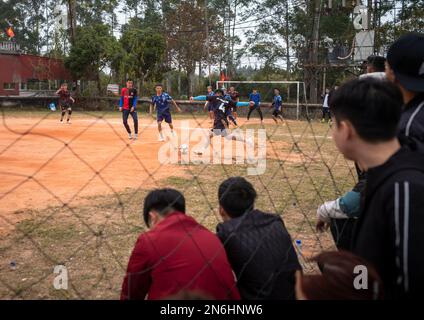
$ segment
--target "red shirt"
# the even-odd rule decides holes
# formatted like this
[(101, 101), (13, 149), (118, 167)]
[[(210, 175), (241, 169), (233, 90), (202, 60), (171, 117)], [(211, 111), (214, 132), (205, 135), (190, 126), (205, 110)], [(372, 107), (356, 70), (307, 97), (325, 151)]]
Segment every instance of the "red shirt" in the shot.
[(126, 87), (122, 89), (121, 94), (121, 98), (122, 108), (126, 110), (128, 110), (135, 106), (135, 102), (134, 99), (137, 99), (137, 90), (134, 88), (126, 88)]
[(182, 290), (203, 293), (212, 298), (222, 300), (239, 300), (240, 296), (236, 286), (235, 277), (227, 258), (225, 250), (217, 236), (199, 224), (192, 218), (180, 212), (174, 212), (169, 215), (151, 230), (140, 235), (129, 260), (127, 272), (122, 285), (121, 300), (134, 299), (161, 299), (177, 293)]

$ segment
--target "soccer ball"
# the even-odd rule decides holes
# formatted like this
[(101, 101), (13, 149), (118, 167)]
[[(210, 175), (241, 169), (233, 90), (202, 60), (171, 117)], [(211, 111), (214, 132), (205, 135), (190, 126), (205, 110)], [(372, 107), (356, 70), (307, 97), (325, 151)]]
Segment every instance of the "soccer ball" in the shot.
[(180, 150), (182, 154), (187, 154), (189, 149), (188, 145), (187, 144), (183, 144), (180, 146)]

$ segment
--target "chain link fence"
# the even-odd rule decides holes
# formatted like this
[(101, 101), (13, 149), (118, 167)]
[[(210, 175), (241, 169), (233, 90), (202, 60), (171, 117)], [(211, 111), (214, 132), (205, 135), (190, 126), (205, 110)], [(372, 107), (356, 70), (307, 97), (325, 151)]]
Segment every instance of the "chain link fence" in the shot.
[[(217, 190), (220, 183), (231, 176), (243, 176), (253, 184), (258, 194), (256, 207), (263, 211), (281, 215), (295, 245), (298, 239), (303, 244), (296, 246), (300, 263), (306, 273), (316, 272), (315, 266), (307, 259), (325, 250), (335, 250), (335, 245), (330, 233), (318, 233), (315, 229), (317, 207), (324, 202), (339, 197), (356, 183), (356, 174), (353, 164), (345, 160), (337, 150), (331, 138), (331, 124), (309, 119), (298, 121), (288, 119), (276, 125), (270, 118), (271, 110), (264, 109), (265, 121), (262, 125), (254, 114), (249, 122), (239, 118), (239, 130), (243, 133), (251, 129), (257, 141), (260, 129), (266, 134), (266, 171), (259, 175), (248, 175), (247, 170), (251, 164), (247, 161), (236, 163), (233, 156), (229, 161), (202, 163), (160, 163), (158, 153), (163, 144), (157, 142), (156, 119), (143, 111), (140, 115), (140, 140), (129, 142), (119, 114), (115, 111), (89, 112), (77, 112), (73, 114), (73, 125), (59, 125), (57, 114), (50, 112), (19, 112), (1, 108), (2, 123), (0, 127), (0, 196), (1, 208), (0, 223), (2, 236), (0, 242), (0, 299), (115, 299), (119, 296), (129, 257), (139, 233), (146, 231), (142, 217), (142, 206), (145, 195), (154, 188), (172, 187), (178, 190), (186, 196), (187, 213), (214, 233), (219, 221)], [(191, 132), (199, 127), (207, 135), (211, 126), (206, 113), (186, 111), (180, 115), (173, 115), (178, 140), (181, 136), (182, 123), (189, 123)], [(66, 272), (66, 285), (56, 280)], [(179, 161), (182, 151), (177, 148)]]

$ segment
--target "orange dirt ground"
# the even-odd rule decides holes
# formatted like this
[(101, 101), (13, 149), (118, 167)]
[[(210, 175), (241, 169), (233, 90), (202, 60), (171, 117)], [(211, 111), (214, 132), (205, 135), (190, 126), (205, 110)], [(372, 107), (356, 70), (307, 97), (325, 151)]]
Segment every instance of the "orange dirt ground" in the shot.
[[(46, 207), (66, 204), (75, 205), (82, 201), (84, 197), (119, 192), (127, 188), (146, 188), (158, 186), (158, 181), (169, 176), (185, 176), (184, 166), (172, 165), (162, 166), (158, 160), (158, 152), (163, 143), (158, 141), (156, 122), (152, 119), (141, 119), (140, 124), (141, 139), (137, 141), (130, 141), (119, 117), (103, 119), (75, 116), (71, 125), (60, 124), (55, 114), (42, 119), (42, 117), (4, 117), (0, 127), (0, 234), (12, 230), (14, 224), (23, 219), (22, 211), (26, 209), (41, 209)], [(199, 119), (201, 127), (208, 128), (210, 125), (206, 117)], [(198, 127), (197, 121), (191, 119), (190, 124), (191, 128)], [(175, 120), (174, 124), (178, 133), (181, 120)], [(170, 129), (164, 123), (165, 132)], [(132, 128), (131, 117), (129, 123)]]

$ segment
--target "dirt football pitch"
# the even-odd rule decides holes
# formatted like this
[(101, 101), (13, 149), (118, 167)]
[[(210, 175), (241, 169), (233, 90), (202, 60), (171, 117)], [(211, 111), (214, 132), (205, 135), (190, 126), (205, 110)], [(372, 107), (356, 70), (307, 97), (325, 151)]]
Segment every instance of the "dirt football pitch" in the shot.
[[(289, 120), (277, 126), (270, 118), (261, 126), (258, 119), (239, 120), (240, 129), (266, 129), (266, 169), (263, 174), (255, 176), (246, 175), (250, 163), (231, 161), (225, 164), (163, 163), (158, 159), (164, 143), (158, 141), (156, 120), (147, 114), (140, 114), (140, 136), (138, 141), (129, 140), (119, 114), (110, 112), (74, 113), (70, 125), (59, 123), (59, 112), (23, 111), (2, 110), (0, 129), (0, 299), (118, 299), (128, 258), (138, 235), (145, 230), (141, 214), (144, 196), (150, 189), (162, 187), (173, 187), (183, 192), (186, 198), (187, 212), (213, 232), (220, 221), (218, 212), (217, 187), (226, 177), (239, 175), (244, 176), (253, 183), (258, 193), (257, 207), (265, 211), (281, 214), (294, 240), (302, 240), (301, 259), (305, 272), (314, 272), (314, 266), (305, 259), (319, 252), (335, 248), (330, 233), (315, 233), (316, 209), (321, 203), (336, 198), (353, 187), (356, 177), (353, 165), (342, 157), (333, 145), (330, 125), (315, 122)], [(206, 114), (184, 114), (174, 116), (175, 131), (180, 137), (182, 127), (189, 125), (190, 131), (200, 127), (206, 133), (211, 126)], [(62, 264), (68, 269), (69, 285), (68, 290), (56, 290), (53, 285), (55, 276), (54, 267)], [(163, 124), (165, 134), (169, 133), (168, 125)], [(132, 129), (131, 116), (128, 123)], [(177, 151), (179, 161), (182, 155)]]

